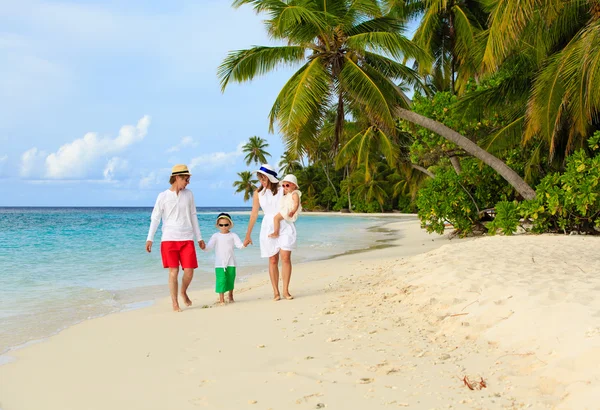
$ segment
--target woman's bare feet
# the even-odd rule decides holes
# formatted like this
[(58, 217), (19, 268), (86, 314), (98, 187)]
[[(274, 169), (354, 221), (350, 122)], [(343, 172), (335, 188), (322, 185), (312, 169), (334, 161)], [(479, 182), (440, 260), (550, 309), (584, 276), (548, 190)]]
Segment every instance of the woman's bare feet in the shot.
[(182, 312), (182, 311), (179, 306), (178, 304), (173, 304), (172, 307), (173, 307), (173, 311), (176, 312)]
[(275, 294), (273, 300), (274, 301), (278, 301), (280, 300), (280, 296), (279, 294)]
[(285, 293), (284, 295), (285, 299), (290, 300), (294, 299), (294, 297), (290, 294), (288, 292), (287, 296)]

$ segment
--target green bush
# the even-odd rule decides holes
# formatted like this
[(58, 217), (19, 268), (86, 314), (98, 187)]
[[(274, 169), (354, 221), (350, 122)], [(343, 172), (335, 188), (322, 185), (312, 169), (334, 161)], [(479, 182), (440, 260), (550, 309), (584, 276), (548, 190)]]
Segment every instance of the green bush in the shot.
[[(543, 178), (536, 188), (536, 198), (518, 204), (497, 203), (496, 207), (497, 215), (494, 221), (487, 226), (490, 232), (500, 230), (505, 234), (513, 233), (518, 225), (520, 217), (532, 224), (531, 231), (536, 233), (557, 232), (565, 233), (578, 232), (597, 234), (600, 227), (600, 154), (590, 157), (582, 148), (567, 158), (565, 171), (561, 173), (552, 173)], [(594, 152), (600, 148), (600, 132), (596, 132), (588, 141), (590, 152)]]
[(500, 200), (512, 199), (514, 192), (510, 186), (494, 171), (489, 167), (485, 166), (481, 167), (479, 162), (473, 159), (467, 159), (462, 162), (463, 172), (459, 176), (453, 169), (441, 169), (435, 171), (435, 178), (428, 180), (419, 191), (417, 201), (418, 213), (422, 226), (429, 232), (443, 233), (446, 221), (452, 224), (460, 236), (464, 236), (473, 232), (474, 227), (482, 227), (480, 211), (484, 209), (492, 207)]
[[(541, 181), (536, 190), (536, 198), (522, 203), (519, 208), (521, 216), (533, 223), (532, 231), (537, 233), (546, 232), (557, 232), (568, 233), (573, 231), (577, 232), (598, 233), (594, 228), (600, 227), (600, 154), (590, 158), (583, 149), (568, 157), (565, 172), (561, 174), (557, 173), (549, 174)], [(591, 143), (597, 144), (595, 140)]]
[(519, 211), (519, 204), (515, 201), (502, 201), (497, 203), (495, 209), (496, 215), (493, 221), (485, 226), (488, 230), (488, 234), (493, 235), (499, 232), (505, 235), (511, 235), (516, 232), (520, 220)]

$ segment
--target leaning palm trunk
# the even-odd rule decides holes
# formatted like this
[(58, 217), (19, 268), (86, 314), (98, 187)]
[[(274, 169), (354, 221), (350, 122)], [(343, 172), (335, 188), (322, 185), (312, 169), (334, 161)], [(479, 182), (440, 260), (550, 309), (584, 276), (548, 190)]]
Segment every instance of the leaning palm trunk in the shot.
[(410, 164), (412, 168), (417, 170), (427, 175), (428, 176), (433, 179), (435, 178), (435, 174), (432, 173), (432, 172), (425, 168), (419, 165), (410, 163), (412, 164)]
[(535, 198), (536, 194), (534, 190), (513, 170), (502, 161), (483, 149), (467, 138), (446, 126), (438, 122), (411, 111), (401, 108), (397, 108), (396, 114), (403, 119), (428, 129), (434, 132), (462, 148), (467, 152), (491, 167), (497, 172), (525, 199), (529, 200)]
[(462, 173), (462, 168), (459, 157), (455, 156), (457, 155), (453, 155), (451, 156), (450, 157), (450, 161), (458, 176), (459, 175)]

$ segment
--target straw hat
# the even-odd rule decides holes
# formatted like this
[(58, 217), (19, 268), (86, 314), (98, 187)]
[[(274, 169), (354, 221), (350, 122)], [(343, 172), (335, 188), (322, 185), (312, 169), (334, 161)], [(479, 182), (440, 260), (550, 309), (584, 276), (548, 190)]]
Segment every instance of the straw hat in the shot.
[(179, 164), (174, 166), (173, 165), (171, 177), (172, 176), (183, 175), (191, 176), (192, 175), (189, 171), (187, 166), (183, 164)]
[(218, 224), (218, 221), (221, 219), (227, 219), (230, 223), (230, 228), (233, 228), (234, 223), (233, 222), (229, 214), (227, 213), (221, 213), (217, 216), (216, 220), (216, 224)]
[(297, 188), (299, 186), (297, 180), (296, 176), (292, 175), (293, 174), (288, 174), (281, 180), (282, 184), (284, 182), (290, 182), (294, 184)]
[(259, 169), (254, 172), (259, 173), (260, 173), (268, 177), (269, 180), (273, 183), (278, 183), (279, 181), (277, 178), (277, 173), (271, 165), (267, 164), (263, 164)]

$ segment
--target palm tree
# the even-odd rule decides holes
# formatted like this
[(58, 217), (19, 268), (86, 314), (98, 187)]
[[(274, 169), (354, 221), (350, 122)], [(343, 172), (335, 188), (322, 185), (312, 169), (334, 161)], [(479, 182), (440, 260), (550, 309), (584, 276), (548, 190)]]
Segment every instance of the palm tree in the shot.
[(238, 173), (240, 180), (234, 182), (232, 187), (236, 188), (235, 193), (244, 192), (244, 202), (247, 202), (252, 196), (258, 182), (259, 181), (253, 178), (254, 174), (249, 171), (243, 171)]
[(476, 52), (476, 40), (485, 26), (487, 17), (482, 0), (420, 0), (416, 9), (411, 13), (421, 15), (420, 24), (414, 35), (413, 40), (434, 57), (433, 67), (420, 67), (430, 73), (430, 82), (438, 92), (448, 90), (453, 93), (457, 91), (463, 92), (469, 79), (475, 75), (479, 58)]
[(282, 89), (273, 106), (270, 116), (271, 132), (277, 122), (288, 149), (301, 154), (317, 133), (329, 108), (336, 107), (335, 139), (332, 150), (336, 151), (342, 134), (347, 109), (364, 112), (372, 124), (387, 133), (394, 128), (396, 116), (427, 128), (454, 143), (497, 171), (526, 199), (535, 198), (535, 192), (517, 173), (500, 160), (482, 149), (467, 138), (442, 124), (408, 110), (408, 99), (394, 81), (402, 80), (418, 89), (423, 86), (417, 72), (396, 61), (401, 58), (414, 58), (422, 65), (428, 65), (427, 54), (400, 34), (405, 26), (388, 7), (404, 1), (356, 1), (344, 0), (330, 1), (298, 0), (287, 3), (279, 0), (233, 0), (234, 7), (252, 3), (257, 13), (266, 12), (271, 18), (265, 21), (270, 36), (277, 40), (286, 40), (289, 45), (272, 47), (254, 47), (250, 49), (231, 52), (218, 69), (223, 92), (230, 81), (244, 82), (271, 71), (281, 65), (302, 65)]
[(278, 166), (282, 175), (293, 173), (297, 170), (301, 169), (302, 165), (295, 155), (289, 151), (285, 151), (281, 157), (280, 162), (279, 160)]
[(372, 169), (366, 172), (364, 172), (370, 176), (366, 177), (364, 183), (357, 187), (356, 193), (363, 196), (367, 202), (374, 200), (376, 200), (380, 207), (381, 213), (385, 212), (383, 206), (389, 196), (385, 189), (390, 185), (388, 180), (386, 179), (382, 168), (386, 167), (385, 163), (369, 165)]
[(261, 164), (267, 163), (266, 157), (271, 155), (264, 149), (269, 146), (265, 139), (257, 136), (252, 136), (246, 144), (242, 146), (242, 151), (248, 155), (245, 156), (246, 166), (253, 162), (260, 165)]
[(536, 52), (530, 59), (535, 64), (531, 72), (531, 86), (527, 91), (526, 109), (522, 117), (523, 141), (542, 140), (547, 146), (551, 160), (556, 153), (567, 155), (577, 147), (582, 147), (595, 130), (600, 129), (600, 94), (597, 90), (600, 85), (600, 4), (597, 0), (525, 0), (517, 3), (495, 0), (490, 3), (491, 7), (489, 27), (486, 31), (484, 47), (482, 73), (494, 73), (497, 66), (502, 66), (514, 59), (514, 55)]
[(363, 111), (380, 129), (393, 129), (395, 124), (394, 111), (396, 107), (408, 107), (408, 99), (395, 82), (400, 80), (417, 88), (421, 88), (421, 81), (417, 72), (397, 61), (402, 58), (412, 58), (427, 64), (427, 54), (401, 34), (404, 30), (404, 23), (386, 12), (380, 1), (326, 0), (322, 1), (308, 0), (283, 1), (279, 0), (234, 0), (233, 7), (252, 4), (257, 13), (266, 13), (269, 17), (265, 23), (272, 39), (286, 41), (288, 45), (271, 47), (257, 46), (249, 49), (230, 52), (219, 68), (218, 72), (223, 92), (230, 81), (243, 82), (285, 65), (301, 65), (284, 86), (273, 105), (270, 115), (270, 126), (272, 132), (276, 123), (289, 150), (302, 154), (324, 121), (328, 110), (332, 108), (336, 111), (334, 138), (332, 151), (336, 152), (342, 136), (345, 116), (349, 108)]

